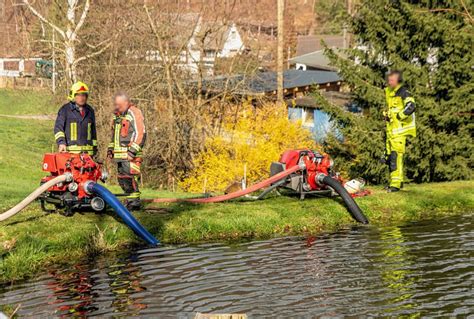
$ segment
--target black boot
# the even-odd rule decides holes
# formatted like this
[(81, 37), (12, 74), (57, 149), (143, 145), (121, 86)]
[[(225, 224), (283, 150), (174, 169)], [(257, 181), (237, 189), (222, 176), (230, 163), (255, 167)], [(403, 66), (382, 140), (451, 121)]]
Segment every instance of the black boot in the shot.
[(141, 209), (141, 203), (140, 199), (127, 199), (125, 202), (125, 207), (130, 211), (136, 211)]
[(395, 192), (401, 191), (400, 190), (400, 188), (390, 186), (387, 190), (388, 193)]

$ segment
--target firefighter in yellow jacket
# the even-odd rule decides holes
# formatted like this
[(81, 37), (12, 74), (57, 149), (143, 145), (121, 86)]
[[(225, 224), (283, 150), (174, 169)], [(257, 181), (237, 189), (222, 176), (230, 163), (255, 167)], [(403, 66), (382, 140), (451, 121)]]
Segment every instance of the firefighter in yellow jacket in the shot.
[(108, 158), (113, 158), (117, 164), (118, 174), (118, 181), (122, 189), (127, 195), (126, 207), (131, 210), (140, 209), (140, 193), (138, 185), (138, 181), (140, 176), (140, 169), (142, 161), (142, 149), (145, 143), (146, 137), (146, 133), (143, 114), (136, 106), (131, 103), (129, 98), (125, 93), (119, 92), (114, 96), (114, 116), (112, 122), (112, 137), (108, 147)]
[(400, 71), (390, 71), (387, 77), (388, 86), (385, 89), (387, 108), (384, 113), (386, 124), (386, 153), (384, 160), (389, 167), (390, 173), (390, 183), (388, 188), (388, 192), (398, 192), (403, 185), (403, 158), (405, 153), (406, 141), (408, 136), (416, 137), (415, 110), (415, 100), (408, 91), (402, 84), (402, 75)]

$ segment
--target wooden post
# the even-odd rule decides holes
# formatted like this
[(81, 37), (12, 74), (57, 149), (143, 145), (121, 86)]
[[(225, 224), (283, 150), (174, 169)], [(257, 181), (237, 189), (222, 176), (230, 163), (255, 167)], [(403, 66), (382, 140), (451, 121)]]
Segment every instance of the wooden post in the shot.
[(277, 38), (277, 96), (278, 102), (282, 103), (284, 102), (283, 97), (283, 84), (284, 52), (284, 0), (277, 0), (277, 33), (278, 31)]
[[(350, 45), (351, 40), (350, 38), (350, 34), (348, 33), (347, 26), (347, 21), (344, 21), (343, 30), (343, 49), (347, 49)], [(349, 16), (350, 17), (352, 17), (352, 0), (346, 0), (346, 9)]]
[(52, 89), (53, 93), (56, 93), (56, 66), (55, 47), (55, 31), (53, 27), (52, 30), (52, 71)]

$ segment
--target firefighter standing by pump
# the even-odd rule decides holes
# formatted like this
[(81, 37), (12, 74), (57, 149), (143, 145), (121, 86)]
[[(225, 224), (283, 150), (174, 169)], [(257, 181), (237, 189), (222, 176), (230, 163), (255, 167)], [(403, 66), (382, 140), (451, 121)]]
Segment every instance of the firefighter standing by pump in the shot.
[(398, 192), (403, 186), (403, 180), (404, 176), (403, 169), (403, 159), (406, 147), (406, 140), (408, 136), (416, 137), (415, 110), (415, 100), (403, 85), (402, 78), (402, 73), (399, 71), (390, 71), (387, 77), (387, 86), (385, 90), (387, 109), (384, 113), (386, 124), (386, 153), (382, 160), (385, 163), (389, 166), (390, 174), (390, 183), (387, 189), (388, 192)]
[(146, 133), (143, 114), (136, 106), (132, 104), (127, 94), (120, 92), (114, 96), (114, 116), (112, 122), (112, 139), (108, 146), (108, 151), (107, 155), (109, 159), (114, 159), (117, 164), (118, 176), (118, 181), (122, 189), (127, 195), (126, 205), (129, 210), (140, 209), (140, 193), (138, 185), (142, 160), (142, 149), (145, 143), (146, 137)]
[(84, 83), (79, 81), (73, 84), (70, 90), (68, 98), (69, 102), (63, 105), (60, 109), (57, 116), (54, 128), (55, 139), (58, 146), (58, 151), (62, 153), (66, 152), (75, 153), (80, 153), (85, 152), (95, 156), (97, 149), (97, 139), (95, 114), (93, 109), (87, 102), (89, 94), (89, 87)]

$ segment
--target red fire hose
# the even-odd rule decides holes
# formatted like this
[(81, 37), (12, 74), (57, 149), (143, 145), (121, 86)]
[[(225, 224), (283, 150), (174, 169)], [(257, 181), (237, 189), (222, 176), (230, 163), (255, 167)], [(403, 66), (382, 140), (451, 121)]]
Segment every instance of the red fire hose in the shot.
[(263, 181), (253, 185), (248, 188), (231, 193), (214, 197), (204, 198), (166, 198), (148, 199), (144, 199), (143, 202), (154, 203), (167, 203), (180, 202), (203, 203), (212, 203), (225, 201), (233, 199), (244, 196), (248, 194), (269, 186), (272, 184), (301, 169), (297, 164), (291, 168), (277, 174)]

